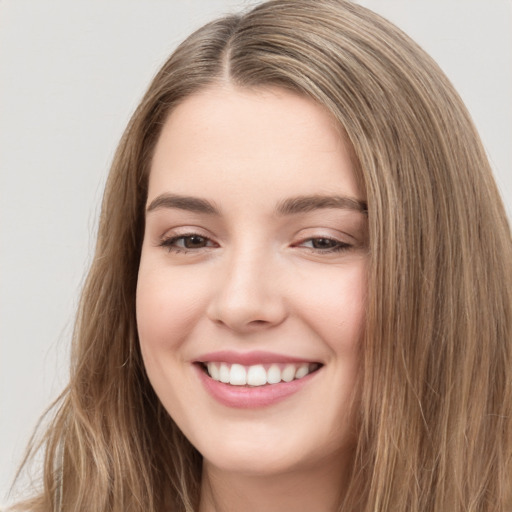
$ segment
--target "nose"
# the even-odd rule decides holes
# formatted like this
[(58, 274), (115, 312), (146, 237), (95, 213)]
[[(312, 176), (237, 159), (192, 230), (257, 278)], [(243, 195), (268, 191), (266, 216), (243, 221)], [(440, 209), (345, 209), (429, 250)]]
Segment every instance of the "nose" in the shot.
[(209, 319), (218, 324), (240, 333), (247, 333), (276, 326), (284, 321), (288, 314), (284, 296), (283, 277), (278, 268), (269, 261), (254, 254), (240, 254), (232, 257), (224, 262), (225, 266), (219, 273), (216, 280), (217, 286), (208, 306), (207, 313)]

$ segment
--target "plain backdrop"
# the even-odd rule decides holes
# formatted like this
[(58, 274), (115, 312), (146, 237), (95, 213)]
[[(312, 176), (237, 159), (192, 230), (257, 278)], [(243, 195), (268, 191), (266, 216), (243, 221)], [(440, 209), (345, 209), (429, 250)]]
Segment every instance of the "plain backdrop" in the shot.
[[(40, 414), (66, 383), (70, 336), (80, 287), (92, 253), (102, 189), (117, 142), (131, 114), (155, 72), (176, 45), (194, 29), (218, 15), (234, 11), (258, 2), (243, 0), (0, 0), (0, 419), (0, 503), (7, 501), (7, 492), (25, 446)], [(512, 206), (512, 0), (360, 0), (362, 4), (386, 16), (419, 42), (441, 65), (464, 99), (483, 138), (510, 216)]]

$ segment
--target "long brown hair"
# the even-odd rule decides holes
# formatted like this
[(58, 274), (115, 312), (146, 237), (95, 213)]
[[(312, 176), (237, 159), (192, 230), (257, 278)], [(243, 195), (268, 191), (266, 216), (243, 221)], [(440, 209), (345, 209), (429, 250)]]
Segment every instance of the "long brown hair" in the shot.
[(339, 122), (357, 157), (359, 177), (368, 201), (370, 261), (366, 334), (362, 351), (361, 402), (358, 412), (359, 434), (351, 479), (340, 510), (375, 512), (476, 511), (501, 512), (511, 510), (512, 410), (512, 246), (508, 223), (484, 150), (472, 122), (457, 93), (435, 63), (399, 29), (367, 9), (342, 0), (277, 0), (264, 3), (243, 16), (230, 16), (206, 25), (187, 39), (161, 68), (134, 114), (119, 145), (105, 191), (95, 257), (84, 289), (74, 335), (70, 384), (56, 404), (56, 413), (41, 444), (46, 447), (43, 491), (26, 506), (43, 511), (147, 512), (192, 511), (197, 507), (202, 459), (181, 433), (157, 399), (145, 375), (138, 344), (135, 316), (135, 293), (143, 230), (148, 172), (155, 143), (165, 118), (182, 99), (209, 85), (226, 80), (240, 87), (278, 86), (306, 95), (326, 107)]

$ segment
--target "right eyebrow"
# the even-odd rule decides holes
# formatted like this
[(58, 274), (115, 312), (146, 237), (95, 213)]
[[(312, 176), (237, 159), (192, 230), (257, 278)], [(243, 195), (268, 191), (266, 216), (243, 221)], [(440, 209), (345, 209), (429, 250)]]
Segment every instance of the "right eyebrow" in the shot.
[(204, 199), (188, 196), (184, 196), (166, 193), (158, 196), (150, 203), (146, 210), (146, 213), (162, 208), (171, 208), (184, 210), (198, 213), (202, 213), (216, 215), (220, 215), (219, 210), (210, 202)]
[(366, 202), (349, 196), (312, 195), (308, 196), (300, 196), (289, 198), (279, 203), (276, 209), (277, 213), (281, 215), (290, 215), (304, 213), (320, 209), (341, 209), (350, 210), (366, 214), (368, 209)]

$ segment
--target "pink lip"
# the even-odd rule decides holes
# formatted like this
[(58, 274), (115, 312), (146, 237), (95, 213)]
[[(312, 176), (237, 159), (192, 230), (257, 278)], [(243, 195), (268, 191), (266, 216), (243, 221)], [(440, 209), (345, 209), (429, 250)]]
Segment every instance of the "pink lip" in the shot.
[[(277, 403), (298, 392), (313, 379), (319, 370), (309, 374), (303, 378), (277, 384), (254, 387), (242, 386), (234, 386), (213, 380), (204, 370), (200, 364), (193, 364), (203, 385), (208, 393), (221, 404), (233, 408), (248, 409), (269, 406)], [(222, 360), (226, 362), (231, 362), (224, 359)]]
[(304, 363), (315, 362), (315, 361), (292, 357), (285, 355), (261, 351), (254, 351), (241, 353), (232, 351), (218, 351), (202, 355), (196, 360), (199, 362), (224, 362), (232, 364), (240, 364), (246, 366), (258, 364), (283, 363)]

